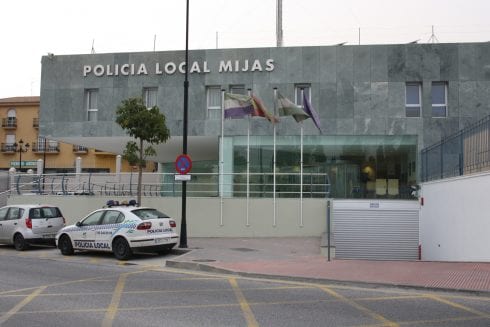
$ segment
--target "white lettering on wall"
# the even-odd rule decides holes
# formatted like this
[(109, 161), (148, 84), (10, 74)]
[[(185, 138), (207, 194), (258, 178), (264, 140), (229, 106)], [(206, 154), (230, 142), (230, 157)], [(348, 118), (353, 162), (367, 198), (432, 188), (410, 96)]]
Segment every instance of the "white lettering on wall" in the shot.
[[(167, 63), (156, 62), (154, 68), (150, 66), (150, 71), (145, 63), (108, 64), (84, 65), (82, 71), (84, 77), (92, 75), (99, 77), (104, 76), (121, 76), (148, 75), (152, 74), (157, 75), (174, 75), (177, 71), (184, 75), (186, 68), (186, 62), (177, 63), (173, 62), (165, 62)], [(266, 59), (265, 61), (257, 59), (246, 59), (242, 60), (219, 60), (217, 68), (218, 73), (262, 72), (272, 72), (275, 68), (275, 64), (273, 59)], [(189, 73), (194, 74), (203, 74), (212, 72), (207, 61), (195, 61), (190, 64)]]
[(262, 67), (260, 62), (259, 60), (255, 60), (252, 66), (251, 70), (252, 72), (258, 70), (258, 71), (262, 71)]
[(83, 68), (83, 76), (86, 77), (88, 73), (90, 73), (92, 69), (90, 65), (84, 65)]
[(266, 71), (270, 72), (274, 70), (274, 60), (272, 59), (267, 59), (266, 62)]
[(223, 72), (229, 71), (230, 73), (232, 70), (232, 64), (231, 60), (227, 60), (229, 61), (220, 61), (219, 70), (220, 73)]
[(210, 71), (207, 65), (207, 61), (204, 61), (203, 64), (203, 72), (205, 73), (209, 73)]
[(99, 77), (100, 76), (104, 75), (104, 66), (102, 65), (96, 65), (94, 68), (94, 75)]
[(144, 74), (144, 75), (148, 75), (146, 65), (144, 64), (140, 64), (137, 74), (139, 75)]
[(160, 63), (157, 62), (155, 68), (155, 74), (160, 75), (164, 74), (163, 73), (163, 72), (160, 68)]
[(179, 64), (179, 72), (183, 74), (185, 73), (185, 71), (186, 67), (185, 69), (186, 64), (187, 63), (183, 62)]
[(121, 67), (121, 74), (125, 76), (128, 76), (129, 74), (129, 64), (123, 64)]
[(191, 73), (197, 73), (195, 72), (200, 73), (201, 71), (199, 65), (199, 63), (197, 62), (193, 62), (191, 67), (189, 71)]
[(170, 75), (174, 74), (177, 68), (175, 64), (176, 63), (170, 62), (165, 65), (165, 73)]

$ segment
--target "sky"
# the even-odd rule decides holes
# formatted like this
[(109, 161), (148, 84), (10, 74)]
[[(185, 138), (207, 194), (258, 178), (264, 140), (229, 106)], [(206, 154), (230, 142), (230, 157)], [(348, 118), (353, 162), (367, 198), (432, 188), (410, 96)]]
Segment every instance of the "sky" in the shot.
[[(0, 1), (0, 98), (39, 95), (41, 72), (41, 57), (50, 53), (57, 55), (68, 54), (90, 54), (93, 46), (96, 53), (180, 50), (185, 49), (185, 23), (186, 1), (182, 0), (83, 0), (22, 0), (22, 1)], [(348, 45), (367, 44), (395, 44), (413, 42), (425, 43), (436, 41), (441, 43), (460, 42), (490, 42), (490, 0), (484, 0), (288, 0), (283, 0), (283, 24), (284, 46), (333, 45), (344, 42)], [(189, 0), (189, 49), (264, 47), (276, 47), (276, 0)], [(433, 26), (435, 38), (431, 38)]]

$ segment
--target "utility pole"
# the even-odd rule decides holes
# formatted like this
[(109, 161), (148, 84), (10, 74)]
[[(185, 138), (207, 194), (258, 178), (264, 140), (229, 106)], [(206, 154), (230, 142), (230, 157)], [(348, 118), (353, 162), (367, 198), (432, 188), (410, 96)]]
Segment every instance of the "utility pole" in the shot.
[(283, 38), (282, 19), (282, 0), (277, 0), (276, 7), (277, 5), (276, 12), (276, 38), (277, 42), (276, 46), (278, 47), (282, 47), (283, 45)]

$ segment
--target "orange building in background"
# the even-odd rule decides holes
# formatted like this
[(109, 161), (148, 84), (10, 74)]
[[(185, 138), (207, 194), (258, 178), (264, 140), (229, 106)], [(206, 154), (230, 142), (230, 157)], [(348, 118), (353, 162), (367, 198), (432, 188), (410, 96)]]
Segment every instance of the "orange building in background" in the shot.
[[(39, 134), (39, 117), (40, 97), (35, 96), (17, 97), (0, 99), (0, 117), (1, 121), (0, 138), (1, 142), (0, 155), (0, 170), (8, 170), (13, 167), (18, 171), (26, 172), (28, 169), (37, 170), (37, 163), (40, 158), (45, 162), (44, 173), (66, 173), (75, 172), (75, 163), (77, 158), (81, 157), (82, 172), (99, 172), (116, 173), (116, 154), (96, 150), (73, 144), (62, 143)], [(129, 172), (133, 168), (123, 159), (120, 171)], [(152, 169), (154, 165), (147, 165), (147, 169)]]

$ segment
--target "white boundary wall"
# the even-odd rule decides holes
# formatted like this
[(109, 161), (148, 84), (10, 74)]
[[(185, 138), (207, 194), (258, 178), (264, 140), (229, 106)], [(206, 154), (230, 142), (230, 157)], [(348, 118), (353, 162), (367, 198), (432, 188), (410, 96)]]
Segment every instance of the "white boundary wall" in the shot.
[[(247, 226), (246, 207), (246, 199), (234, 198), (225, 198), (223, 205), (223, 220), (221, 225), (220, 204), (220, 198), (187, 198), (186, 220), (187, 224), (187, 235), (191, 237), (308, 237), (312, 236), (319, 237), (326, 231), (326, 199), (303, 199), (303, 226), (300, 226), (300, 204), (299, 199), (276, 199), (276, 225), (273, 226), (273, 199), (250, 199), (249, 212), (249, 226)], [(129, 198), (120, 198), (96, 196), (50, 196), (25, 195), (21, 196), (11, 196), (8, 200), (8, 204), (31, 203), (44, 203), (59, 206), (68, 224), (73, 224), (95, 209), (101, 208), (110, 198), (118, 201), (129, 200)], [(176, 220), (178, 228), (180, 230), (181, 212), (181, 198), (163, 197), (142, 197), (143, 206), (154, 207), (167, 214)]]
[(473, 261), (486, 262), (490, 261), (490, 173), (485, 173), (459, 177), (426, 183), (422, 183), (421, 194), (424, 203), (421, 207), (420, 220), (420, 237), (422, 249), (422, 260), (435, 261)]

